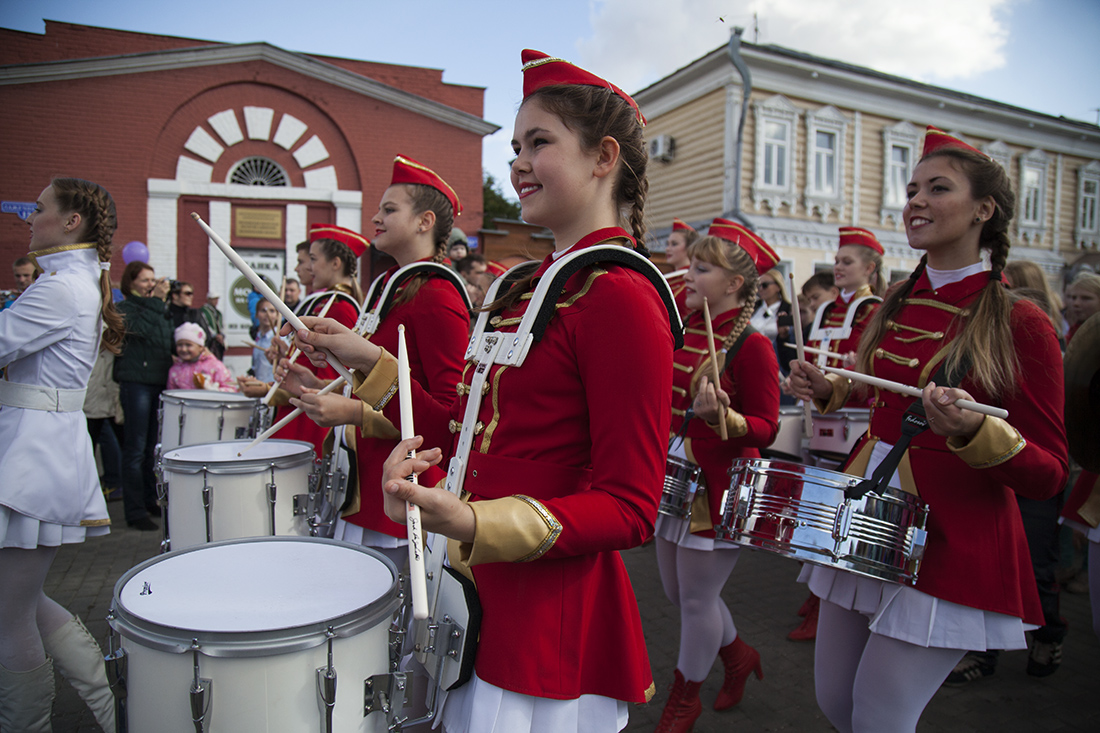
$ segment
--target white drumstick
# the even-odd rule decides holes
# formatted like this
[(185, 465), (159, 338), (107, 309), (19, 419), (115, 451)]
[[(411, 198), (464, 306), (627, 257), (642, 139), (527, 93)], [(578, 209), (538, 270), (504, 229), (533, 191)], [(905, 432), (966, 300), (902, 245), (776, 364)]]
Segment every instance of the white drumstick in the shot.
[[(923, 391), (919, 388), (844, 369), (825, 366), (820, 368), (825, 371), (837, 374), (852, 380), (859, 381), (890, 391), (915, 397), (921, 397)], [(954, 403), (957, 407), (990, 416), (1007, 419), (1009, 414), (1007, 410), (964, 399), (959, 399)]]
[[(802, 349), (806, 352), (815, 354), (824, 355), (830, 358), (837, 359), (843, 361), (845, 357), (841, 354), (809, 346), (804, 345)], [(783, 342), (783, 345), (792, 349), (797, 349), (796, 345), (789, 342)]]
[[(276, 391), (281, 385), (284, 380), (286, 375), (281, 379), (275, 380), (267, 393), (261, 400), (262, 404), (269, 405)], [(326, 316), (329, 309), (337, 297), (337, 292), (334, 291), (325, 305), (319, 313), (318, 317), (322, 318)], [(288, 359), (292, 365), (301, 351), (295, 345), (289, 354)], [(287, 374), (290, 373), (288, 368)]]
[[(714, 338), (713, 331), (709, 309), (708, 299), (704, 296), (703, 303), (704, 318), (706, 329), (708, 348), (708, 353), (710, 360), (712, 373), (711, 377), (716, 394), (720, 387), (720, 370), (717, 359), (714, 343)], [(723, 441), (728, 440), (728, 431), (725, 420), (724, 413), (719, 420), (719, 428), (720, 436)]]
[[(795, 297), (791, 309), (793, 322), (793, 328), (795, 332), (797, 357), (799, 361), (805, 361), (805, 350), (801, 325), (801, 314)], [(808, 438), (812, 438), (814, 433), (812, 423), (812, 416), (810, 402), (803, 401), (804, 414), (803, 427), (804, 436)], [(795, 284), (793, 272), (788, 274), (792, 297), (794, 297), (795, 289)]]
[[(410, 581), (414, 619), (421, 620), (428, 618), (425, 561), (424, 557), (423, 532), (419, 505), (406, 501), (406, 522), (409, 545)], [(405, 328), (403, 324), (398, 326), (398, 395), (399, 399), (402, 441), (414, 436), (411, 388), (411, 377), (405, 337)], [(407, 479), (414, 484), (418, 483), (417, 475), (413, 473)], [(416, 452), (409, 450), (408, 458), (416, 458)]]
[[(241, 456), (246, 452), (273, 435), (287, 425), (295, 418), (303, 413), (302, 408), (295, 408), (283, 418), (256, 437), (253, 441), (239, 452), (237, 456)], [(344, 384), (346, 380), (342, 377), (338, 377), (316, 393), (320, 395), (328, 394)]]
[[(192, 212), (191, 216), (232, 263), (252, 284), (256, 290), (276, 307), (287, 321), (297, 330), (308, 330), (295, 313), (290, 309), (255, 271), (196, 213)], [(341, 364), (327, 350), (321, 350), (327, 362), (342, 376), (350, 383), (354, 380), (349, 370)]]

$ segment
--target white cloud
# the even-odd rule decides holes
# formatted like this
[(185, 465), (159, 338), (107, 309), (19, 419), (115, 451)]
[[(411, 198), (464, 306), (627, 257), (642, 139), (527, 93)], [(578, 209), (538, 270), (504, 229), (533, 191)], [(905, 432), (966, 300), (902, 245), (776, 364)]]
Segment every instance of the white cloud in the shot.
[(589, 10), (593, 36), (577, 41), (578, 63), (629, 90), (640, 89), (726, 43), (732, 26), (746, 27), (745, 41), (753, 42), (754, 11), (757, 15), (760, 44), (774, 44), (923, 81), (949, 83), (1004, 66), (1008, 27), (1004, 17), (1012, 0), (927, 0), (922, 4), (882, 0), (593, 0)]

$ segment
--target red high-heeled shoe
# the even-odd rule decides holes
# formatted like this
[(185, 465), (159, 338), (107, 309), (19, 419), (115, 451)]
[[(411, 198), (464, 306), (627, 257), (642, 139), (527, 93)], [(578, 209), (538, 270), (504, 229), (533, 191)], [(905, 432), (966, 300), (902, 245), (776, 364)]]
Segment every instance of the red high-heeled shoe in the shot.
[(755, 673), (756, 677), (762, 680), (763, 676), (759, 653), (738, 636), (732, 643), (719, 649), (719, 655), (725, 667), (725, 678), (714, 705), (714, 710), (725, 710), (738, 704), (742, 699), (745, 685), (751, 673)]
[(677, 668), (674, 672), (674, 681), (670, 688), (669, 698), (654, 733), (690, 733), (702, 709), (699, 692), (703, 682), (687, 681)]

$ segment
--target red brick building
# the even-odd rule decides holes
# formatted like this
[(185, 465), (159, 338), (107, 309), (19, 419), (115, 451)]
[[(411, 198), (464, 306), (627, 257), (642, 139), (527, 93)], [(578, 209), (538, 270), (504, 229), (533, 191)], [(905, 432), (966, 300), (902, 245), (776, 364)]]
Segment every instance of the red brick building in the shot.
[(482, 138), (499, 127), (482, 119), (484, 88), (443, 83), (441, 70), (303, 54), (260, 43), (233, 45), (46, 21), (45, 35), (0, 29), (0, 201), (0, 290), (13, 286), (9, 263), (26, 252), (29, 235), (17, 203), (34, 201), (53, 175), (84, 177), (105, 186), (115, 198), (119, 219), (113, 277), (122, 275), (121, 246), (136, 239), (147, 244), (156, 273), (193, 282), (198, 293), (222, 293), (222, 309), (227, 311), (236, 274), (188, 215), (194, 210), (239, 249), (282, 266), (314, 222), (335, 223), (371, 235), (369, 221), (390, 178), (393, 156), (400, 152), (433, 167), (455, 188), (466, 210), (456, 223), (471, 235), (482, 227)]

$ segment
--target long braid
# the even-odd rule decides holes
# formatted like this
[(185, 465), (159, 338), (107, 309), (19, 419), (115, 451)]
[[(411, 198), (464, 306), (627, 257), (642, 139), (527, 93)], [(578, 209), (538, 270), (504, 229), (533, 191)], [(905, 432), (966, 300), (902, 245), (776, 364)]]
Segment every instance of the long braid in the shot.
[[(104, 188), (92, 182), (73, 178), (56, 178), (51, 184), (60, 207), (63, 211), (80, 213), (85, 222), (84, 238), (95, 243), (98, 259), (102, 263), (109, 263), (112, 255), (112, 239), (117, 226), (116, 208), (112, 197)], [(105, 269), (100, 274), (101, 306), (101, 316), (105, 329), (102, 336), (101, 347), (115, 354), (120, 353), (125, 331), (125, 324), (122, 315), (115, 309), (109, 271)]]

